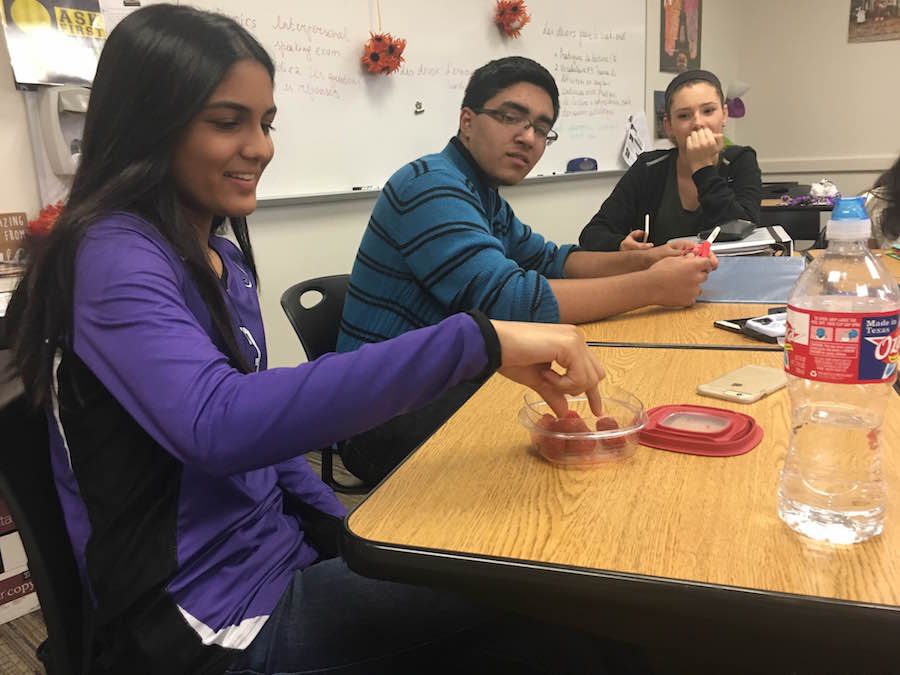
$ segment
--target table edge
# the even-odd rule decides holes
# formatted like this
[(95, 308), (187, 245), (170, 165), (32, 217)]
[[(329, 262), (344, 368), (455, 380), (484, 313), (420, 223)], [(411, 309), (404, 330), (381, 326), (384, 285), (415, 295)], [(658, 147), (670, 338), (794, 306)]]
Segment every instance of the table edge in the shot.
[[(838, 631), (844, 642), (862, 641), (878, 648), (896, 647), (894, 638), (884, 638), (889, 627), (900, 628), (900, 606), (805, 595), (606, 570), (401, 545), (371, 540), (356, 534), (350, 527), (350, 517), (364, 505), (365, 500), (344, 519), (341, 537), (341, 554), (351, 569), (364, 576), (480, 594), (485, 592), (513, 597), (527, 594), (529, 601), (600, 605), (629, 608), (634, 611), (654, 610), (717, 621), (726, 607), (729, 615), (743, 625), (767, 625), (811, 639), (821, 639), (824, 631)], [(772, 622), (773, 610), (778, 618)]]
[(716, 344), (696, 343), (689, 344), (681, 343), (644, 343), (628, 341), (587, 340), (586, 344), (590, 347), (615, 347), (661, 349), (687, 349), (733, 351), (750, 351), (779, 352), (783, 351), (783, 346), (761, 342), (757, 345), (753, 344), (743, 345)]

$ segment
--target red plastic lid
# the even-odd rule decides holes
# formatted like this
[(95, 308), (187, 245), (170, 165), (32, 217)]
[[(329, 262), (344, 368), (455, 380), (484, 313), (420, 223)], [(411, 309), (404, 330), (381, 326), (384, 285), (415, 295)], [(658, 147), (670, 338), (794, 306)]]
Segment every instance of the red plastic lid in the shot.
[(659, 449), (690, 454), (713, 456), (731, 456), (743, 454), (757, 446), (763, 437), (763, 431), (753, 418), (745, 414), (714, 407), (685, 404), (658, 406), (647, 411), (647, 423), (638, 435), (641, 444)]

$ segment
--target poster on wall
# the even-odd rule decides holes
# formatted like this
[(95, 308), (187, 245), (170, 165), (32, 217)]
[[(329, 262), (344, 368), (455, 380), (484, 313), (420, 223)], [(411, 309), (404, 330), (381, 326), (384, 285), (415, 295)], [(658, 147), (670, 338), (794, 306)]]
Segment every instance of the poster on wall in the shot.
[(654, 93), (654, 135), (655, 139), (668, 139), (664, 126), (665, 104), (665, 92), (657, 90)]
[(893, 40), (900, 40), (900, 0), (851, 0), (848, 35), (848, 42), (863, 42)]
[[(27, 225), (26, 213), (0, 213), (0, 263), (19, 263), (25, 260), (25, 237)], [(4, 269), (0, 266), (0, 276)]]
[(660, 72), (683, 72), (687, 70), (700, 68), (701, 56), (701, 22), (702, 0), (661, 0), (660, 53)]
[(97, 0), (2, 0), (0, 15), (5, 31), (7, 44), (16, 82), (22, 85), (51, 84), (67, 84), (90, 85), (95, 74), (98, 58), (106, 37), (106, 31)]

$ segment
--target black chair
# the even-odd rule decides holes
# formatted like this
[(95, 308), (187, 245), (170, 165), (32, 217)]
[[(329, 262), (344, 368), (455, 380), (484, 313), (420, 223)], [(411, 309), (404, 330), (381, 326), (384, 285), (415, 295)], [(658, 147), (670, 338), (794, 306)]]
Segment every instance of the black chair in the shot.
[(80, 579), (51, 471), (46, 418), (43, 412), (33, 410), (20, 395), (0, 410), (0, 428), (3, 434), (3, 443), (0, 452), (0, 491), (8, 505), (22, 540), (48, 632), (48, 640), (38, 649), (38, 656), (43, 661), (49, 675), (80, 675), (90, 670), (92, 636), (89, 605)]
[[(312, 361), (323, 355), (335, 351), (344, 302), (350, 277), (346, 274), (311, 279), (291, 286), (282, 294), (280, 302), (305, 351), (308, 360)], [(336, 481), (333, 471), (334, 447), (321, 450), (322, 455), (321, 476), (323, 481), (336, 491), (348, 494), (365, 494), (372, 488), (365, 484), (349, 485)], [(305, 308), (301, 300), (305, 294), (322, 295), (315, 304)]]
[(787, 207), (776, 207), (776, 209), (761, 209), (760, 218), (758, 225), (765, 226), (780, 225), (793, 240), (802, 240), (815, 241), (820, 237), (820, 216), (821, 210), (813, 208), (797, 209), (791, 209)]
[(779, 198), (783, 195), (788, 194), (792, 194), (799, 189), (799, 183), (795, 181), (775, 181), (765, 182), (761, 182), (761, 199), (766, 199)]

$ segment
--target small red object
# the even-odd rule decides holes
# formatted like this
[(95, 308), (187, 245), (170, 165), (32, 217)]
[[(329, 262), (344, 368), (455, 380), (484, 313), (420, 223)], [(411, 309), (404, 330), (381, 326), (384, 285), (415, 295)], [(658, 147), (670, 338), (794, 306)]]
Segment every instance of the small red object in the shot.
[(704, 241), (694, 247), (693, 252), (697, 257), (701, 257), (705, 258), (709, 257), (711, 246), (710, 241)]
[[(554, 431), (565, 433), (582, 433), (589, 432), (589, 428), (576, 410), (568, 410), (565, 417), (557, 420)], [(589, 454), (593, 452), (596, 447), (596, 441), (593, 439), (570, 439), (566, 441), (566, 450), (571, 453), (580, 454), (580, 453)]]
[(497, 0), (495, 11), (495, 23), (503, 33), (509, 37), (518, 38), (524, 26), (528, 24), (531, 19), (524, 1), (522, 0)]
[(33, 236), (37, 237), (41, 237), (45, 236), (49, 233), (63, 209), (64, 205), (62, 201), (59, 201), (54, 204), (49, 204), (43, 207), (40, 211), (38, 217), (28, 222), (28, 233)]
[[(607, 416), (603, 416), (596, 419), (595, 427), (597, 431), (607, 431), (616, 430), (621, 427), (614, 418)], [(604, 438), (600, 441), (604, 448), (609, 448), (624, 447), (626, 440), (622, 435), (621, 437)]]
[(669, 451), (689, 454), (724, 457), (744, 454), (757, 446), (763, 437), (763, 430), (750, 415), (719, 408), (687, 404), (657, 406), (647, 411), (647, 424), (639, 433), (640, 444)]
[[(546, 435), (540, 434), (537, 441), (540, 446), (539, 450), (545, 454), (557, 457), (561, 457), (565, 455), (566, 445), (565, 439), (560, 438), (550, 435)], [(553, 415), (549, 413), (544, 413), (537, 423), (537, 426), (548, 431), (556, 431), (556, 425), (559, 420)]]
[(406, 39), (395, 38), (389, 33), (370, 33), (370, 38), (364, 46), (361, 62), (370, 73), (388, 75), (399, 69), (404, 59), (402, 54), (407, 43)]

